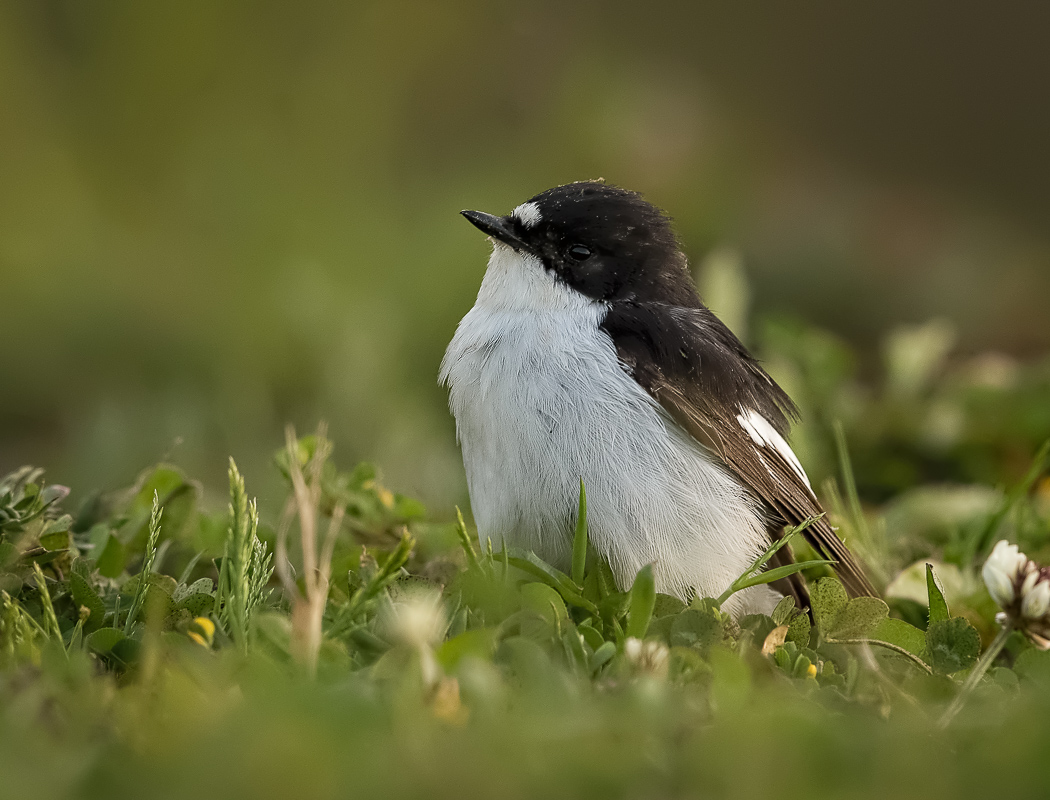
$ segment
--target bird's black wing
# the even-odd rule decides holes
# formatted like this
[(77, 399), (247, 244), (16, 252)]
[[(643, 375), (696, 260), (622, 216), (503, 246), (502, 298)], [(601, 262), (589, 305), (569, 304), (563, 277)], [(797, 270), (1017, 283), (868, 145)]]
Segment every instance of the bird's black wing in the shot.
[[(691, 436), (714, 453), (769, 508), (778, 523), (796, 525), (823, 512), (802, 470), (784, 438), (798, 411), (786, 393), (771, 379), (730, 330), (706, 308), (688, 308), (658, 303), (620, 301), (612, 303), (602, 326), (614, 342), (623, 367)], [(863, 569), (823, 516), (802, 533), (821, 556), (836, 562), (836, 571), (850, 595), (878, 596)]]

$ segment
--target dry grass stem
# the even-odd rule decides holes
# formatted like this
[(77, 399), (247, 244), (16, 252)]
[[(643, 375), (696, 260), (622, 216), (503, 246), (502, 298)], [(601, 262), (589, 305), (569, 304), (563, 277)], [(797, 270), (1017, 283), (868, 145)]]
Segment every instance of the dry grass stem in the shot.
[[(345, 506), (339, 503), (333, 510), (320, 554), (318, 550), (318, 526), (322, 493), (322, 469), (332, 447), (326, 437), (326, 426), (322, 423), (318, 428), (315, 451), (304, 469), (300, 462), (297, 438), (293, 426), (286, 428), (286, 444), (290, 477), (293, 491), (282, 516), (276, 542), (277, 572), (292, 606), (292, 625), (291, 644), (293, 655), (311, 676), (315, 674), (322, 637), (322, 622), (327, 600), (332, 559), (336, 541), (345, 513)], [(302, 590), (293, 578), (288, 553), (288, 539), (294, 517), (299, 519), (299, 536), (303, 563)]]

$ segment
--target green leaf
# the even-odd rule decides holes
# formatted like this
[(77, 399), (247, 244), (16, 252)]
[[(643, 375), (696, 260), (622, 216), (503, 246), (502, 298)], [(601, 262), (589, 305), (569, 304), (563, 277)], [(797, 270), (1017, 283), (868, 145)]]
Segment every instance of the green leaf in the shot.
[(917, 656), (921, 656), (926, 648), (926, 636), (925, 632), (911, 625), (903, 620), (892, 618), (886, 618), (881, 621), (870, 635), (871, 639), (891, 644), (901, 648)]
[(826, 559), (814, 559), (800, 562), (796, 562), (764, 571), (744, 579), (740, 579), (732, 585), (732, 593), (755, 586), (768, 584), (791, 576), (807, 569), (835, 564), (834, 562)]
[[(175, 579), (168, 575), (157, 573), (151, 573), (147, 579), (149, 585), (155, 586), (165, 592), (169, 597), (173, 596), (177, 588), (177, 583)], [(200, 581), (207, 581), (210, 587), (210, 579), (205, 578)]]
[(603, 599), (611, 595), (619, 593), (619, 589), (614, 576), (610, 567), (604, 558), (598, 558), (595, 565), (599, 594)]
[(177, 585), (172, 592), (172, 599), (177, 604), (181, 604), (184, 599), (192, 595), (199, 594), (212, 595), (214, 591), (214, 585), (211, 578), (203, 577), (191, 584), (187, 585)]
[(27, 556), (30, 562), (38, 564), (42, 566), (52, 562), (62, 557), (68, 550), (63, 549), (61, 550), (47, 551), (37, 555)]
[(579, 586), (583, 585), (585, 574), (588, 545), (587, 502), (583, 480), (581, 478), (578, 507), (578, 514), (574, 534), (571, 573), (572, 580)]
[(569, 663), (574, 665), (588, 672), (590, 671), (590, 659), (583, 640), (570, 621), (562, 630), (561, 643)]
[(658, 618), (666, 616), (679, 614), (686, 608), (686, 604), (681, 600), (674, 596), (661, 593), (657, 593), (654, 606), (653, 617)]
[(165, 464), (158, 464), (140, 476), (137, 491), (133, 501), (142, 508), (147, 510), (152, 508), (155, 493), (159, 495), (164, 495), (180, 487), (185, 481), (185, 475), (176, 467)]
[(0, 569), (4, 569), (15, 561), (19, 555), (19, 549), (10, 542), (4, 541), (0, 543)]
[(454, 670), (462, 659), (468, 656), (490, 661), (498, 639), (498, 630), (493, 628), (477, 628), (460, 634), (443, 643), (436, 651), (435, 655), (442, 668), (449, 671)]
[(790, 672), (799, 649), (797, 645), (790, 641), (788, 641), (783, 645), (775, 649), (773, 656), (774, 661), (780, 669)]
[(837, 578), (827, 577), (818, 581), (811, 594), (811, 603), (818, 629), (825, 637), (831, 629), (838, 614), (847, 604), (848, 597), (844, 588)]
[(127, 562), (127, 554), (125, 546), (113, 534), (108, 534), (108, 538), (97, 561), (97, 567), (101, 575), (110, 578), (117, 578), (123, 571)]
[(592, 655), (589, 662), (589, 668), (592, 674), (596, 672), (613, 658), (616, 652), (616, 646), (614, 642), (606, 641), (597, 648)]
[(66, 514), (50, 521), (45, 525), (41, 535), (45, 536), (57, 532), (64, 533), (69, 531), (72, 525), (73, 520), (71, 515)]
[(787, 642), (793, 642), (798, 648), (808, 647), (811, 636), (812, 625), (808, 614), (804, 612), (799, 612), (790, 621), (786, 638)]
[(579, 589), (568, 576), (547, 564), (530, 551), (514, 556), (508, 556), (507, 560), (509, 564), (540, 579), (545, 583), (558, 591), (567, 603), (582, 608), (594, 616), (599, 616), (598, 608), (580, 594)]
[(1014, 668), (1017, 675), (1023, 681), (1032, 683), (1045, 696), (1050, 693), (1050, 651), (1043, 651), (1035, 648), (1031, 648), (1024, 651), (1017, 657)]
[(926, 633), (926, 649), (927, 659), (936, 672), (951, 674), (968, 668), (975, 663), (980, 653), (981, 643), (977, 630), (963, 617), (956, 617), (931, 623)]
[(771, 617), (764, 614), (749, 614), (742, 617), (737, 620), (738, 625), (742, 633), (750, 633), (752, 640), (760, 645), (765, 642), (766, 637), (778, 626), (773, 622)]
[(639, 571), (630, 592), (630, 604), (628, 612), (626, 636), (643, 639), (650, 623), (655, 605), (655, 582), (652, 564), (648, 564)]
[(605, 644), (605, 639), (601, 632), (592, 624), (590, 620), (586, 620), (577, 626), (578, 631), (591, 649), (596, 651)]
[(670, 630), (670, 642), (672, 646), (683, 647), (696, 647), (703, 650), (721, 641), (724, 636), (724, 627), (721, 619), (716, 616), (712, 609), (702, 609), (690, 608), (673, 618)]
[(64, 515), (59, 518), (48, 522), (41, 533), (39, 539), (41, 546), (49, 550), (67, 549), (70, 545), (70, 535), (69, 531), (72, 524), (72, 516)]
[(90, 633), (102, 627), (105, 614), (105, 607), (103, 601), (81, 574), (74, 570), (69, 573), (69, 583), (72, 596), (77, 607), (86, 607), (90, 613), (84, 624), (84, 629)]
[(771, 617), (776, 627), (787, 623), (791, 616), (795, 608), (795, 601), (793, 597), (789, 595), (782, 598), (772, 612)]
[(926, 566), (926, 577), (929, 602), (929, 621), (931, 624), (935, 622), (945, 621), (950, 618), (949, 610), (939, 581), (936, 577), (932, 565), (927, 563)]
[(215, 599), (213, 595), (202, 593), (194, 593), (185, 596), (175, 604), (175, 610), (185, 610), (195, 617), (201, 616), (211, 612), (214, 608)]
[(146, 589), (138, 595), (140, 599), (137, 606), (133, 606), (125, 623), (125, 632), (129, 630), (132, 623), (139, 621), (163, 620), (171, 615), (174, 609), (170, 594), (162, 588), (149, 580), (146, 585)]
[(69, 640), (66, 649), (68, 653), (82, 649), (83, 643), (83, 635), (84, 623), (79, 619), (69, 636)]
[(604, 597), (598, 605), (600, 617), (607, 622), (618, 620), (622, 617), (627, 614), (630, 603), (630, 594), (617, 592)]
[(42, 504), (46, 507), (61, 499), (65, 498), (69, 493), (69, 489), (63, 486), (55, 485), (51, 485), (43, 489), (40, 493), (40, 499)]
[(813, 664), (812, 660), (807, 656), (803, 654), (798, 656), (791, 670), (792, 677), (803, 679), (810, 677), (809, 673), (809, 669)]
[(525, 583), (520, 589), (524, 607), (536, 612), (552, 625), (568, 619), (568, 613), (562, 597), (556, 590), (542, 582)]
[(141, 643), (135, 639), (128, 637), (115, 643), (110, 650), (108, 654), (109, 658), (125, 667), (137, 660), (141, 647)]
[(780, 549), (788, 546), (791, 540), (802, 532), (823, 515), (808, 518), (798, 525), (785, 532), (783, 536), (774, 541), (770, 545), (716, 600), (720, 607), (735, 593), (753, 586), (767, 584), (790, 576), (811, 567), (834, 563), (826, 560), (819, 560), (794, 563), (764, 571), (760, 571)]
[(697, 682), (702, 681), (706, 682), (710, 679), (712, 671), (710, 666), (695, 649), (681, 647), (671, 647), (670, 653), (669, 676), (677, 682)]
[(68, 549), (70, 540), (68, 532), (58, 532), (49, 534), (40, 537), (40, 545), (49, 551), (62, 550)]
[(880, 599), (872, 597), (858, 597), (848, 601), (836, 616), (831, 628), (826, 634), (828, 640), (837, 640), (863, 638), (869, 636), (879, 623), (887, 618), (889, 609), (885, 602)]
[(115, 646), (126, 638), (125, 634), (121, 630), (111, 627), (105, 627), (97, 630), (90, 634), (86, 639), (88, 646), (94, 651), (100, 653), (108, 653)]
[(586, 573), (583, 585), (582, 596), (586, 599), (598, 605), (603, 597), (601, 591), (599, 580), (599, 570), (593, 568)]

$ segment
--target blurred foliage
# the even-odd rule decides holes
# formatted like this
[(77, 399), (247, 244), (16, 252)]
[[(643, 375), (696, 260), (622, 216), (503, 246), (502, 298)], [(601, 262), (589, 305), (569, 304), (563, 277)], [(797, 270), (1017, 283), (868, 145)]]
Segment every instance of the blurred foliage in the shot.
[[(895, 333), (887, 347), (885, 384), (872, 388), (853, 371), (851, 350), (821, 331), (770, 321), (760, 335), (772, 364), (812, 408), (842, 422), (825, 442), (812, 425), (812, 452), (839, 464), (822, 490), (833, 521), (886, 585), (886, 599), (851, 598), (818, 561), (805, 568), (811, 591), (811, 614), (784, 600), (772, 614), (732, 619), (719, 608), (727, 595), (688, 602), (655, 593), (651, 568), (642, 569), (632, 586), (616, 586), (610, 569), (589, 550), (584, 486), (569, 575), (524, 552), (495, 552), (463, 523), (432, 522), (419, 502), (388, 490), (371, 464), (340, 470), (322, 433), (290, 441), (273, 462), (290, 490), (276, 525), (258, 520), (235, 464), (230, 466), (230, 508), (213, 513), (200, 486), (170, 464), (146, 470), (129, 489), (86, 497), (74, 515), (64, 510), (69, 489), (47, 484), (41, 471), (25, 467), (0, 481), (0, 768), (9, 791), (38, 797), (179, 796), (204, 790), (225, 796), (486, 795), (618, 796), (709, 793), (742, 798), (771, 790), (785, 797), (881, 797), (936, 785), (944, 797), (980, 796), (994, 790), (1029, 794), (1043, 784), (1042, 754), (1050, 743), (1050, 656), (1019, 632), (1001, 633), (978, 569), (996, 539), (1011, 538), (1039, 560), (1050, 560), (1050, 446), (1037, 447), (1047, 430), (1029, 391), (1046, 373), (1013, 363), (1010, 380), (990, 384), (985, 360), (947, 367), (942, 323)], [(320, 547), (321, 633), (312, 654), (303, 651), (308, 547), (327, 528), (331, 546)], [(947, 404), (959, 415), (951, 436), (924, 437), (916, 424)], [(904, 486), (894, 466), (904, 463), (914, 483)], [(987, 415), (992, 392), (1001, 414)]]
[[(837, 170), (729, 102), (758, 88), (826, 130), (850, 125), (893, 150), (921, 128), (935, 152), (909, 160), (954, 179), (962, 162), (1046, 226), (1023, 187), (1045, 185), (1027, 147), (976, 149), (996, 129), (1043, 147), (1046, 139), (1002, 110), (1041, 109), (1014, 80), (977, 126), (944, 87), (979, 97), (942, 56), (949, 42), (983, 81), (1016, 60), (1041, 91), (1026, 37), (992, 48), (987, 29), (956, 8), (952, 26), (891, 25), (936, 64), (926, 75), (911, 50), (843, 31), (797, 18), (732, 25), (709, 8), (422, 3), (158, 4), (16, 0), (0, 8), (0, 345), (0, 516), (0, 795), (35, 797), (505, 796), (944, 797), (1044, 794), (1050, 713), (1050, 657), (1017, 632), (997, 651), (996, 608), (977, 571), (996, 539), (1009, 538), (1042, 564), (1050, 562), (1050, 376), (1045, 319), (1047, 245), (983, 209), (983, 193), (949, 201)], [(479, 283), (487, 247), (454, 213), (465, 206), (500, 211), (553, 184), (598, 175), (641, 191), (674, 213), (706, 299), (748, 341), (804, 411), (793, 441), (840, 532), (869, 564), (886, 600), (848, 600), (825, 566), (808, 566), (813, 616), (783, 603), (772, 615), (730, 620), (715, 597), (682, 601), (654, 593), (651, 571), (620, 587), (588, 549), (582, 513), (568, 576), (525, 553), (496, 553), (449, 513), (464, 484), (435, 365)], [(338, 467), (324, 435), (296, 439), (267, 465), (283, 424), (327, 417), (347, 462), (374, 455), (411, 497), (389, 490), (374, 466)], [(849, 115), (820, 108), (827, 88), (853, 100)], [(901, 103), (923, 105), (918, 128), (902, 124)], [(231, 452), (245, 468), (231, 464), (228, 509), (219, 477)], [(57, 486), (23, 462), (52, 464)], [(306, 565), (316, 555), (331, 574), (322, 582)], [(313, 609), (321, 611), (318, 641), (307, 635)], [(748, 65), (719, 85), (733, 57)], [(971, 692), (966, 678), (992, 664)]]
[[(598, 8), (555, 3), (300, 2), (294, 3), (13, 0), (0, 5), (0, 336), (6, 350), (0, 382), (0, 471), (40, 462), (73, 488), (126, 485), (142, 464), (175, 459), (208, 486), (220, 485), (226, 456), (233, 453), (265, 504), (280, 492), (265, 463), (287, 420), (306, 427), (322, 416), (345, 457), (379, 461), (398, 484), (445, 512), (466, 496), (443, 392), (434, 384), (440, 356), (479, 285), (488, 247), (455, 213), (464, 207), (505, 212), (538, 190), (596, 175), (642, 191), (672, 213), (692, 260), (737, 253), (758, 311), (789, 311), (867, 345), (896, 322), (945, 315), (958, 327), (961, 353), (992, 347), (1031, 353), (1047, 346), (1048, 247), (992, 214), (969, 172), (1043, 186), (1042, 129), (1024, 116), (1042, 114), (1044, 46), (1028, 37), (1043, 26), (1002, 19), (1021, 31), (993, 45), (971, 13), (955, 8), (951, 30), (931, 11), (909, 8), (905, 19), (824, 9), (843, 25), (816, 24), (817, 7), (735, 14), (711, 4), (610, 2)], [(798, 141), (784, 130), (788, 108), (825, 135), (853, 126), (914, 171), (895, 184), (839, 164), (836, 143)], [(732, 256), (705, 289), (740, 279)], [(935, 167), (953, 179), (923, 190), (923, 169)], [(1015, 191), (1010, 205), (1038, 215), (1038, 207)], [(962, 73), (1010, 90), (981, 92)], [(909, 141), (928, 149), (901, 154)], [(739, 322), (738, 308), (718, 309)]]

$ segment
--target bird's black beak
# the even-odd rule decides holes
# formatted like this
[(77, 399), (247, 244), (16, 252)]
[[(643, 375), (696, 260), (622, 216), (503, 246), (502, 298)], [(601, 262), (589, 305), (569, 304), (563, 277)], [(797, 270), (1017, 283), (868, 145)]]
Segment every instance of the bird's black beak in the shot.
[(489, 236), (519, 251), (531, 251), (530, 247), (518, 237), (508, 217), (500, 217), (482, 212), (470, 210), (464, 210), (460, 213), (476, 227)]

